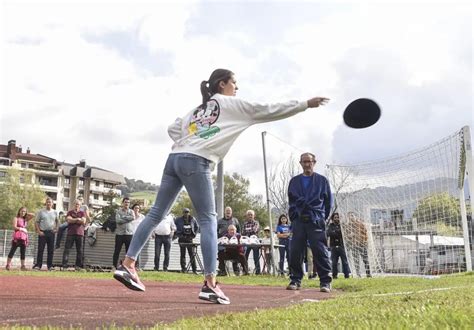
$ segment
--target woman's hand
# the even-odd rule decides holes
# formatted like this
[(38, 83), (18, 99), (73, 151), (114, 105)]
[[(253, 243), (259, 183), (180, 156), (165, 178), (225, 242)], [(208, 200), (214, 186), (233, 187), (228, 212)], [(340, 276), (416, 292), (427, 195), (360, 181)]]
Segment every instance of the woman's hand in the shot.
[(308, 105), (308, 108), (314, 108), (318, 107), (322, 105), (325, 105), (329, 100), (329, 98), (321, 97), (314, 97), (316, 98), (312, 98), (307, 101)]

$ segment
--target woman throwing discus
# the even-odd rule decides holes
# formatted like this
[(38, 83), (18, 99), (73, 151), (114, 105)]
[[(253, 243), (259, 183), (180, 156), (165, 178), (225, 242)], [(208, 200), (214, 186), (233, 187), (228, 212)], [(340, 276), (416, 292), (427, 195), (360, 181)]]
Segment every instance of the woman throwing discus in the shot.
[(230, 300), (223, 292), (216, 281), (217, 241), (217, 217), (211, 172), (215, 164), (223, 160), (236, 138), (246, 129), (254, 124), (279, 120), (292, 116), (309, 108), (315, 108), (325, 104), (329, 99), (322, 97), (315, 97), (305, 101), (292, 101), (270, 104), (251, 103), (235, 96), (238, 89), (234, 73), (224, 68), (213, 71), (208, 81), (201, 82), (202, 103), (182, 117), (176, 119), (168, 129), (169, 135), (174, 142), (172, 149), (165, 166), (156, 200), (150, 211), (137, 229), (123, 263), (114, 273), (114, 278), (132, 290), (145, 291), (145, 287), (138, 277), (135, 267), (135, 260), (156, 226), (166, 217), (182, 187), (185, 187), (195, 207), (195, 214), (200, 226), (201, 236), (201, 247), (203, 259), (205, 280), (199, 295), (200, 299), (220, 304), (229, 304)]

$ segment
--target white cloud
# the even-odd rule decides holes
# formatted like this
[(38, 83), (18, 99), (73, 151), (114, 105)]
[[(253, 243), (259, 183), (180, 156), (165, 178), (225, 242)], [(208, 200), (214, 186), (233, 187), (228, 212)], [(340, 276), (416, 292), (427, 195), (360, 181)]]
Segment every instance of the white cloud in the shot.
[[(324, 163), (361, 161), (391, 155), (430, 143), (472, 122), (472, 16), (470, 4), (435, 4), (403, 2), (397, 4), (308, 2), (291, 5), (277, 2), (225, 4), (201, 2), (147, 2), (143, 3), (106, 1), (59, 4), (44, 2), (37, 4), (9, 1), (4, 6), (2, 41), (4, 48), (0, 144), (12, 139), (35, 152), (71, 162), (84, 158), (91, 164), (119, 172), (127, 176), (159, 183), (163, 166), (171, 145), (165, 129), (168, 124), (200, 102), (199, 84), (217, 67), (231, 68), (237, 75), (240, 96), (253, 101), (270, 102), (321, 95), (331, 97), (329, 105), (321, 109), (311, 109), (287, 120), (253, 127), (243, 133), (227, 156), (225, 166), (227, 171), (241, 173), (251, 179), (253, 191), (263, 193), (261, 131), (266, 130), (288, 144), (269, 137), (270, 161), (274, 163), (293, 150), (315, 152), (319, 157), (318, 170), (324, 171)], [(341, 125), (342, 110), (352, 99), (371, 95), (383, 107), (383, 116), (378, 124), (368, 130), (351, 130)]]

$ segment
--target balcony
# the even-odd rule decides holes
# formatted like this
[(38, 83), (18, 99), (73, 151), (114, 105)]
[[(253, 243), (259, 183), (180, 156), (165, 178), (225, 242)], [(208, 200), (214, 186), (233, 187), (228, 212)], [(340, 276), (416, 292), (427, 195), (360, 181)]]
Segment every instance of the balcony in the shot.
[(89, 206), (96, 207), (98, 206), (101, 207), (107, 206), (111, 203), (108, 201), (95, 199), (91, 199), (89, 204), (91, 205)]

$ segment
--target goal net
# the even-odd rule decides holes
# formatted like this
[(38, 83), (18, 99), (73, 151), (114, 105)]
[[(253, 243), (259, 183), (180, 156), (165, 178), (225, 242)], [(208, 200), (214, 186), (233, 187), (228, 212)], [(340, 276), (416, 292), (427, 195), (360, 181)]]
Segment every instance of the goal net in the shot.
[(447, 137), (422, 149), (382, 160), (352, 165), (328, 165), (326, 174), (331, 184), (334, 196), (335, 212), (339, 213), (346, 252), (353, 275), (364, 276), (368, 274), (394, 273), (413, 274), (439, 274), (466, 271), (466, 254), (470, 259), (469, 244), (465, 244), (467, 225), (466, 219), (470, 219), (470, 211), (465, 212), (465, 175), (466, 153), (464, 147), (467, 127)]

